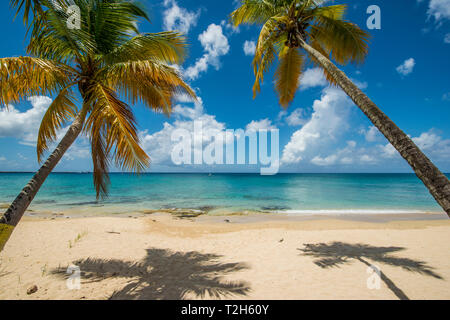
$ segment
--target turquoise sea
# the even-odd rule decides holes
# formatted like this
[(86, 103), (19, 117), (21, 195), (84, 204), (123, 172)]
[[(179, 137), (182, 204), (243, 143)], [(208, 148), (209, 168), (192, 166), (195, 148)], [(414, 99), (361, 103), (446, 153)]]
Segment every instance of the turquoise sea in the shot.
[[(101, 201), (96, 201), (91, 174), (67, 173), (52, 173), (29, 208), (35, 211), (62, 212), (67, 211), (89, 213), (128, 213), (146, 210), (179, 208), (186, 209), (206, 209), (210, 214), (248, 211), (296, 214), (329, 213), (396, 213), (443, 212), (417, 177), (412, 174), (279, 174), (275, 176), (262, 176), (255, 174), (148, 174), (139, 175), (115, 173), (111, 175), (110, 197)], [(33, 173), (0, 173), (0, 203), (4, 205), (10, 203), (31, 177)]]

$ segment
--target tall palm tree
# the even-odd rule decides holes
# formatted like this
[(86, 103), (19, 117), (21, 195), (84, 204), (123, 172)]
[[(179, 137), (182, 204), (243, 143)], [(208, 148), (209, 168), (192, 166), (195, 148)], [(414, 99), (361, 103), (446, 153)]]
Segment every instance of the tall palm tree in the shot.
[(278, 56), (279, 64), (275, 74), (275, 88), (279, 97), (279, 103), (286, 108), (294, 98), (299, 85), (299, 79), (307, 59), (322, 69), (328, 81), (333, 85), (339, 86), (353, 101), (389, 141), (408, 163), (446, 213), (450, 216), (450, 183), (448, 179), (426, 156), (406, 134), (385, 114), (333, 63), (331, 59), (340, 64), (353, 63), (362, 63), (368, 52), (368, 34), (356, 25), (344, 19), (346, 5), (325, 5), (326, 0), (241, 0), (241, 6), (231, 13), (231, 20), (236, 27), (242, 24), (253, 24), (262, 25), (254, 57), (253, 65), (256, 78), (253, 90), (255, 96), (260, 90), (260, 85), (265, 74)]
[[(139, 144), (135, 118), (129, 105), (120, 99), (122, 95), (132, 104), (140, 101), (152, 110), (170, 113), (174, 95), (187, 94), (195, 99), (195, 94), (171, 65), (181, 63), (185, 54), (185, 38), (176, 32), (138, 33), (137, 22), (139, 18), (148, 19), (146, 13), (137, 4), (122, 0), (102, 0), (40, 1), (22, 0), (22, 2), (39, 4), (40, 13), (34, 16), (31, 25), (31, 39), (27, 49), (30, 56), (0, 58), (0, 104), (8, 107), (8, 103), (16, 103), (31, 95), (49, 95), (56, 96), (43, 117), (37, 140), (37, 155), (40, 162), (51, 144), (56, 139), (58, 131), (64, 128), (68, 122), (72, 122), (61, 141), (0, 219), (0, 251), (47, 177), (82, 131), (90, 138), (93, 167), (93, 180), (98, 197), (107, 194), (108, 170), (111, 158), (115, 160), (115, 165), (123, 170), (140, 172), (148, 166), (149, 158)], [(67, 2), (78, 5), (81, 11), (81, 29), (72, 29), (67, 26)], [(76, 104), (76, 88), (82, 101), (79, 108)]]

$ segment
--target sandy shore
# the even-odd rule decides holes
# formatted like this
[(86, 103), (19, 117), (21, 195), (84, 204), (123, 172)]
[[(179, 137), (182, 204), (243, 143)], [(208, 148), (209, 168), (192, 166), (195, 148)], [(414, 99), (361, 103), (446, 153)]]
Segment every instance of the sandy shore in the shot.
[[(450, 220), (443, 215), (432, 219), (369, 218), (362, 221), (332, 217), (321, 217), (298, 220), (270, 217), (251, 219), (243, 217), (206, 217), (189, 220), (175, 219), (166, 215), (153, 215), (145, 217), (95, 217), (75, 219), (58, 218), (53, 220), (27, 217), (20, 223), (0, 257), (0, 299), (217, 299), (450, 299)], [(66, 272), (68, 265), (77, 265), (81, 271), (81, 289), (68, 290)], [(28, 296), (26, 290), (36, 284), (38, 291)], [(381, 269), (380, 279), (375, 275), (370, 264)]]

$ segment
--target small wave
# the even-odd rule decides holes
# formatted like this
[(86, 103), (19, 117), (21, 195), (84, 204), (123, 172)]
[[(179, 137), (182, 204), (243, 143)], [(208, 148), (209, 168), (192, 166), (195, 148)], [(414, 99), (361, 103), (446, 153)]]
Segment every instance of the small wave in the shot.
[(437, 211), (427, 210), (398, 209), (323, 209), (317, 210), (277, 210), (271, 211), (272, 213), (292, 215), (340, 215), (363, 214), (414, 214), (437, 213), (441, 213)]
[(279, 211), (287, 211), (291, 209), (290, 207), (284, 206), (264, 206), (260, 208), (262, 209), (260, 210), (267, 211), (272, 211), (270, 212)]
[(95, 206), (105, 206), (99, 202), (95, 201), (90, 201), (92, 202), (84, 202), (70, 203), (62, 204), (65, 206), (84, 206), (88, 205)]
[(57, 203), (57, 201), (55, 200), (36, 200), (32, 203), (35, 204), (44, 204)]

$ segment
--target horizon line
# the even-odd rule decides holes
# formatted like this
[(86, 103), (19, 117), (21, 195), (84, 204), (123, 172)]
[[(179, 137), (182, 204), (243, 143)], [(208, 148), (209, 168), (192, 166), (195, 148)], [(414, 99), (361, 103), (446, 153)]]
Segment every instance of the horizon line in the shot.
[[(262, 175), (258, 172), (216, 172), (212, 171), (210, 172), (206, 171), (198, 172), (145, 172), (138, 173), (132, 172), (125, 172), (116, 171), (112, 172), (108, 172), (108, 174), (131, 174), (135, 175), (156, 174), (249, 174)], [(415, 175), (415, 172), (280, 172), (274, 175), (283, 174), (411, 174)], [(56, 171), (49, 173), (51, 174), (55, 173), (60, 174), (92, 174), (92, 171)], [(0, 173), (36, 173), (36, 171), (0, 171)], [(443, 172), (443, 174), (450, 174), (450, 172)]]

